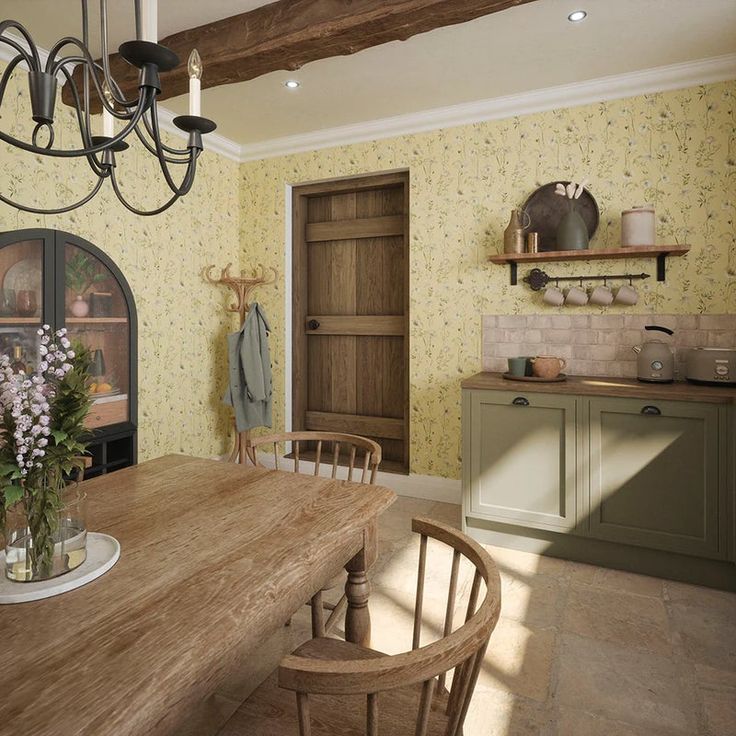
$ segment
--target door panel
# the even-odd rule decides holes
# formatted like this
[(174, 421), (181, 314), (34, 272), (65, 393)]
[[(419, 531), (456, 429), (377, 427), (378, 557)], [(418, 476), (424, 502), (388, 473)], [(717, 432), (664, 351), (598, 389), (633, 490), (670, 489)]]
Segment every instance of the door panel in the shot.
[(658, 402), (654, 405), (635, 400), (595, 398), (590, 400), (590, 529), (593, 537), (682, 553), (719, 557), (718, 528), (719, 481), (718, 410), (716, 406), (685, 402)]
[(294, 329), (293, 378), (294, 399), (292, 423), (294, 428), (351, 431), (378, 439), (392, 468), (408, 471), (408, 260), (406, 255), (408, 240), (408, 177), (404, 173), (294, 188), (294, 292), (293, 319)]

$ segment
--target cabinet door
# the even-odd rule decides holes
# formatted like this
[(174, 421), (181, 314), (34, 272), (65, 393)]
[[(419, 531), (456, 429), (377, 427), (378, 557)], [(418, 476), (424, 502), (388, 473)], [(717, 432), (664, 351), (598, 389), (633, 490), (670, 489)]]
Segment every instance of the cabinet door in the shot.
[(105, 262), (81, 243), (60, 237), (57, 242), (58, 273), (63, 275), (63, 281), (57, 291), (57, 323), (66, 325), (71, 339), (78, 340), (90, 349), (92, 358), (90, 391), (93, 405), (85, 421), (87, 428), (95, 429), (129, 422), (131, 417), (129, 400), (131, 380), (130, 339), (130, 313), (129, 302), (118, 279)]
[(590, 450), (590, 532), (592, 536), (606, 540), (687, 554), (720, 557), (719, 548), (718, 519), (720, 460), (718, 406), (686, 402), (646, 402), (628, 399), (594, 398), (589, 403)]
[(37, 364), (39, 339), (37, 333), (38, 328), (45, 323), (53, 324), (53, 242), (49, 240), (46, 230), (25, 230), (0, 234), (0, 353), (8, 355), (17, 369), (33, 372)]
[(465, 431), (469, 431), (470, 461), (470, 511), (472, 515), (507, 523), (552, 530), (568, 530), (574, 526), (576, 517), (576, 401), (575, 397), (527, 393), (488, 391), (470, 391), (470, 418), (465, 417)]

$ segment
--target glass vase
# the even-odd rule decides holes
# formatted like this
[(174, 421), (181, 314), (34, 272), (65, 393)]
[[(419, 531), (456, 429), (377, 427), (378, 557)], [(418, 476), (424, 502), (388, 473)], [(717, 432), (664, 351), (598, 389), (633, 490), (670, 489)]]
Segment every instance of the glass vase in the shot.
[(87, 533), (85, 521), (86, 503), (86, 493), (81, 492), (74, 483), (61, 494), (61, 506), (56, 510), (47, 510), (42, 514), (30, 507), (24, 499), (7, 509), (4, 532), (5, 540), (5, 574), (8, 579), (18, 582), (34, 582), (51, 579), (69, 572), (80, 566), (86, 560), (86, 545)]

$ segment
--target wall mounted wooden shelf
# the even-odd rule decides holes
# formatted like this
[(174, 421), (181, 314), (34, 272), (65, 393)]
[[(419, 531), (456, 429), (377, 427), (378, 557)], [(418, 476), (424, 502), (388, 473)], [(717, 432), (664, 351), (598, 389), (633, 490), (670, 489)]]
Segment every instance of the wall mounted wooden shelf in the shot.
[(125, 324), (129, 321), (127, 317), (86, 317), (82, 318), (72, 317), (67, 317), (65, 320), (66, 324)]
[(517, 264), (581, 260), (600, 260), (657, 258), (657, 281), (665, 281), (665, 264), (667, 256), (684, 256), (690, 251), (690, 245), (657, 245), (652, 246), (633, 247), (612, 249), (597, 249), (554, 251), (548, 251), (536, 253), (506, 253), (496, 254), (489, 257), (490, 262), (497, 264), (508, 264), (510, 268), (510, 285), (517, 285)]
[(41, 318), (37, 317), (0, 317), (0, 325), (8, 325), (12, 326), (19, 325), (41, 325)]

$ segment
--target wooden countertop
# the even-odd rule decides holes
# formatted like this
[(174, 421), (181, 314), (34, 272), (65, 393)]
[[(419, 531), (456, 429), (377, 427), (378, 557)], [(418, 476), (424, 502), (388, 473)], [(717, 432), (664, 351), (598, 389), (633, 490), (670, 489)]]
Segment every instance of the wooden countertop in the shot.
[(493, 372), (481, 372), (461, 382), (462, 389), (476, 389), (581, 395), (638, 398), (646, 400), (663, 400), (692, 401), (714, 403), (736, 403), (736, 387), (718, 386), (702, 386), (680, 381), (668, 384), (647, 383), (627, 378), (577, 376), (569, 376), (566, 382), (524, 382), (504, 379), (501, 373)]

